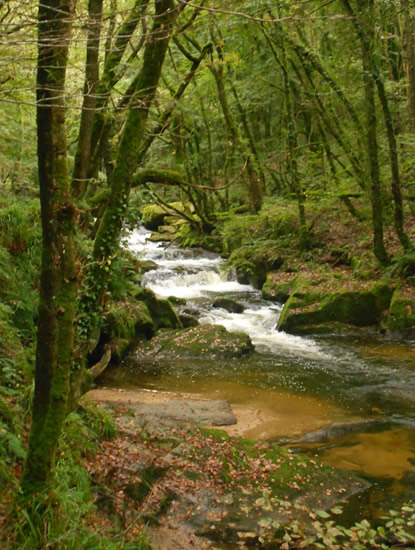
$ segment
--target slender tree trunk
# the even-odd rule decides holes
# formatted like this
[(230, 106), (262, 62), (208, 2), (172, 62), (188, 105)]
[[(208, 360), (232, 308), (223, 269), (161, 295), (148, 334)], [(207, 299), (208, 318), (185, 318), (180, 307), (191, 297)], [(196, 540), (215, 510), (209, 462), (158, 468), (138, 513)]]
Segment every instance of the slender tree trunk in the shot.
[(247, 168), (248, 180), (248, 193), (250, 205), (253, 211), (258, 212), (262, 205), (264, 190), (255, 160), (251, 152), (244, 142), (231, 110), (226, 92), (224, 79), (223, 62), (221, 55), (220, 48), (216, 40), (211, 30), (211, 36), (214, 42), (219, 55), (219, 63), (215, 64), (211, 62), (210, 69), (214, 77), (217, 88), (219, 102), (221, 106), (229, 141), (232, 143), (232, 151), (238, 148), (242, 155)]
[(67, 411), (67, 403), (74, 336), (73, 328), (77, 287), (77, 278), (73, 240), (75, 212), (71, 199), (70, 180), (67, 168), (66, 157), (65, 111), (64, 98), (65, 75), (73, 11), (72, 0), (41, 0), (39, 6), (37, 92), (37, 125), (39, 178), (43, 237), (35, 379), (35, 389), (32, 413), (32, 421), (28, 449), (21, 485), (22, 493), (28, 497), (47, 488), (52, 479), (58, 439)]
[[(137, 162), (141, 163), (146, 153), (154, 141), (156, 137), (161, 136), (165, 131), (167, 129), (174, 111), (174, 107), (168, 109), (161, 114), (159, 124), (152, 129), (149, 134), (140, 150), (140, 152), (137, 158)], [(191, 81), (192, 81), (200, 64), (205, 57), (212, 49), (212, 45), (208, 44), (201, 50), (199, 57), (194, 59), (191, 67), (173, 97), (173, 104), (177, 103), (183, 95)]]
[[(344, 152), (354, 171), (359, 184), (364, 190), (367, 176), (361, 165), (360, 159), (357, 157), (353, 146), (352, 148), (345, 138), (343, 128), (337, 120), (336, 115), (327, 111), (326, 107), (318, 93), (318, 89), (314, 81), (312, 71), (312, 67), (305, 57), (301, 55), (300, 60), (305, 74), (310, 86), (310, 92), (304, 85), (304, 92), (314, 104), (324, 126), (332, 136)], [(282, 70), (286, 70), (279, 57), (276, 47), (264, 27), (262, 27), (263, 33), (270, 47), (274, 57), (279, 66)], [(300, 80), (303, 81), (297, 68), (292, 59), (291, 64), (296, 72)]]
[(366, 48), (362, 46), (363, 75), (364, 85), (366, 115), (368, 160), (370, 168), (370, 196), (372, 209), (373, 239), (374, 254), (381, 265), (387, 265), (389, 260), (384, 244), (383, 227), (383, 217), (382, 196), (379, 161), (377, 135), (377, 126), (375, 96), (375, 83), (372, 77), (372, 61), (370, 53)]
[(251, 130), (245, 110), (240, 100), (239, 95), (233, 80), (232, 71), (228, 71), (230, 87), (236, 102), (236, 106), (239, 114), (242, 125), (251, 154), (251, 162), (255, 164), (255, 171), (259, 180), (259, 184), (261, 188), (259, 191), (263, 196), (266, 190), (266, 180), (264, 172), (262, 168), (260, 156)]
[(409, 5), (409, 0), (401, 0), (401, 4), (403, 11), (404, 24), (403, 25), (403, 48), (405, 63), (405, 68), (408, 82), (407, 95), (409, 126), (412, 132), (415, 132), (415, 50), (414, 27), (415, 21), (411, 11), (412, 8)]
[(106, 120), (106, 109), (112, 89), (118, 80), (118, 75), (117, 70), (120, 64), (126, 49), (139, 22), (146, 10), (149, 0), (135, 0), (134, 5), (130, 11), (128, 18), (118, 31), (114, 41), (112, 50), (108, 52), (105, 61), (102, 78), (97, 89), (97, 98), (90, 144), (90, 164), (88, 168), (88, 177), (92, 177), (97, 171), (105, 145), (100, 148), (99, 146)]
[(87, 49), (85, 71), (85, 79), (83, 104), (73, 173), (72, 178), (72, 185), (74, 196), (79, 196), (83, 194), (87, 183), (87, 179), (91, 149), (91, 142), (92, 132), (96, 103), (96, 96), (99, 80), (99, 52), (102, 16), (103, 0), (89, 0), (88, 9), (89, 22), (88, 26)]
[[(411, 242), (404, 228), (404, 217), (397, 145), (394, 125), (384, 84), (377, 61), (375, 57), (374, 46), (374, 34), (372, 21), (369, 21), (369, 31), (365, 29), (363, 25), (355, 15), (353, 10), (348, 0), (343, 0), (343, 3), (348, 13), (353, 16), (352, 20), (362, 45), (365, 75), (365, 79), (372, 79), (377, 89), (386, 127), (389, 147), (389, 154), (391, 169), (391, 187), (394, 204), (394, 222), (395, 230), (404, 250), (411, 250), (412, 246)], [(367, 0), (367, 12), (369, 19), (373, 19), (373, 0)]]

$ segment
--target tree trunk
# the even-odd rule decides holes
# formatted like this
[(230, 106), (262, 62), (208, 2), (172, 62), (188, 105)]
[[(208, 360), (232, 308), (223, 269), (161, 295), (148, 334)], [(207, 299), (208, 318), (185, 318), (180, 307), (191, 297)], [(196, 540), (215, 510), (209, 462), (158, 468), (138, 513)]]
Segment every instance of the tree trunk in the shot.
[(72, 178), (72, 187), (74, 196), (79, 196), (83, 194), (87, 183), (87, 179), (91, 149), (91, 142), (92, 132), (96, 103), (96, 96), (99, 80), (99, 51), (102, 17), (103, 0), (89, 0), (88, 11), (89, 22), (88, 29), (84, 92), (83, 104), (73, 173)]
[[(389, 154), (391, 169), (391, 187), (394, 204), (394, 224), (396, 233), (402, 245), (403, 249), (407, 251), (412, 249), (412, 245), (410, 240), (404, 229), (404, 218), (402, 198), (398, 155), (394, 124), (390, 110), (385, 88), (380, 70), (375, 56), (373, 40), (374, 34), (372, 20), (365, 28), (355, 15), (351, 6), (348, 0), (342, 0), (349, 15), (353, 16), (352, 20), (362, 45), (364, 67), (366, 82), (369, 77), (376, 86), (383, 113), (387, 133), (389, 148)], [(369, 19), (373, 19), (373, 0), (367, 0), (368, 4), (368, 8), (367, 12)], [(373, 99), (373, 109), (375, 108)]]
[(117, 70), (127, 47), (135, 30), (149, 3), (149, 0), (135, 0), (134, 6), (129, 13), (129, 17), (117, 32), (112, 50), (108, 52), (105, 61), (102, 78), (97, 89), (97, 97), (96, 108), (94, 115), (90, 146), (90, 161), (88, 169), (88, 177), (92, 177), (98, 169), (103, 149), (99, 147), (100, 142), (105, 123), (105, 112), (110, 96), (112, 90), (118, 79), (118, 74)]
[(32, 413), (32, 421), (27, 454), (21, 484), (23, 496), (28, 497), (45, 489), (53, 478), (53, 471), (58, 439), (67, 411), (67, 402), (74, 336), (73, 330), (77, 285), (73, 239), (75, 212), (71, 199), (70, 182), (66, 160), (66, 146), (64, 94), (65, 76), (73, 10), (72, 0), (41, 0), (39, 7), (37, 93), (38, 170), (39, 176), (42, 230), (43, 236), (35, 378), (35, 389)]
[[(370, 169), (370, 196), (372, 209), (373, 239), (374, 254), (381, 265), (387, 265), (389, 261), (384, 243), (383, 228), (383, 212), (378, 149), (377, 134), (377, 126), (375, 96), (375, 82), (373, 78), (373, 69), (372, 62), (373, 60), (370, 49), (364, 44), (362, 44), (363, 79), (364, 81), (365, 103), (366, 112), (368, 161)], [(348, 5), (348, 0), (343, 0), (344, 4)]]
[(411, 132), (415, 132), (415, 51), (414, 28), (414, 18), (411, 12), (411, 8), (408, 0), (401, 0), (401, 4), (403, 11), (404, 24), (403, 25), (403, 49), (405, 64), (405, 68), (408, 82), (407, 95), (409, 121), (409, 125)]
[(238, 127), (236, 123), (230, 107), (225, 87), (223, 66), (224, 64), (220, 47), (211, 29), (211, 36), (219, 56), (219, 61), (217, 64), (211, 63), (209, 67), (214, 77), (217, 88), (219, 101), (225, 122), (225, 127), (228, 135), (227, 139), (232, 145), (232, 153), (236, 148), (241, 152), (245, 164), (246, 164), (249, 181), (248, 182), (248, 195), (250, 206), (254, 212), (258, 212), (262, 205), (264, 191), (257, 165), (254, 157), (242, 138)]
[[(109, 199), (95, 239), (93, 256), (94, 260), (86, 276), (87, 287), (80, 306), (79, 337), (81, 341), (80, 359), (89, 352), (91, 337), (98, 325), (111, 263), (117, 251), (123, 220), (127, 207), (134, 174), (137, 168), (137, 157), (141, 147), (149, 111), (156, 92), (169, 42), (178, 13), (173, 0), (155, 0), (155, 13), (154, 24), (145, 48), (143, 63), (137, 83), (136, 92), (132, 98), (119, 147), (112, 181)], [(71, 403), (75, 403), (79, 395), (81, 380), (85, 374), (85, 370), (74, 369), (71, 386)]]

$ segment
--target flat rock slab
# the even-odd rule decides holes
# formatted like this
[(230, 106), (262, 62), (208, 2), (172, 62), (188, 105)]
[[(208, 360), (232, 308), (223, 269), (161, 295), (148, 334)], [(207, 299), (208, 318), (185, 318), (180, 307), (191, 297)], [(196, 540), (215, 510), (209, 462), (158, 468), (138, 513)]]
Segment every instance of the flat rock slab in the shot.
[(146, 420), (159, 419), (174, 420), (180, 422), (188, 422), (202, 425), (217, 426), (225, 426), (237, 424), (237, 420), (228, 402), (224, 400), (210, 400), (198, 398), (186, 397), (178, 399), (172, 398), (167, 394), (164, 396), (158, 396), (156, 401), (153, 392), (149, 392), (148, 395), (141, 393), (138, 401), (136, 392), (122, 392), (115, 390), (94, 390), (88, 393), (88, 396), (96, 401), (103, 402), (109, 405), (122, 406), (126, 406), (133, 411), (135, 416)]

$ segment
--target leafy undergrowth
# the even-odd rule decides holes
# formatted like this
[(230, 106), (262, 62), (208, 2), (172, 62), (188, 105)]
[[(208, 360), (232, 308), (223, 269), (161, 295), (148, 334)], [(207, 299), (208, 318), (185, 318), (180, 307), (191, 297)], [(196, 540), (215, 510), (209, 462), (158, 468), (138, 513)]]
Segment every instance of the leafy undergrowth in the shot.
[[(355, 489), (360, 482), (310, 459), (294, 455), (271, 444), (241, 439), (230, 439), (225, 432), (218, 430), (179, 428), (159, 421), (139, 426), (128, 408), (120, 408), (117, 414), (124, 415), (123, 432), (115, 439), (103, 442), (93, 462), (88, 462), (86, 466), (95, 487), (96, 520), (106, 526), (109, 517), (115, 518), (126, 534), (135, 535), (150, 525), (178, 531), (181, 525), (190, 526), (193, 534), (229, 544), (234, 548), (315, 548), (342, 549), (389, 548), (395, 544), (400, 546), (414, 544), (415, 538), (408, 532), (415, 517), (415, 508), (407, 506), (400, 513), (392, 511), (381, 528), (373, 529), (365, 519), (347, 530), (331, 518), (342, 513), (338, 503)], [(182, 548), (193, 548), (194, 540), (189, 538), (187, 547), (184, 539)], [(125, 417), (130, 418), (130, 429), (126, 428)]]
[[(95, 407), (80, 407), (68, 416), (64, 430), (60, 439), (59, 454), (56, 469), (56, 487), (46, 494), (36, 494), (32, 501), (22, 507), (19, 503), (18, 481), (21, 474), (24, 454), (24, 448), (22, 444), (17, 448), (22, 452), (9, 457), (7, 464), (8, 477), (2, 480), (0, 505), (0, 547), (9, 550), (37, 550), (49, 548), (64, 550), (148, 550), (150, 546), (141, 526), (131, 526), (127, 530), (116, 514), (102, 513), (98, 506), (94, 483), (89, 475), (86, 465), (93, 461), (101, 442), (114, 437), (116, 432), (113, 420), (106, 412)], [(0, 453), (3, 445), (10, 444), (11, 429), (0, 426)], [(24, 421), (24, 416), (15, 414), (15, 422)]]
[[(356, 200), (356, 207), (362, 214), (361, 219), (356, 219), (338, 200), (328, 201), (309, 201), (307, 210), (308, 246), (300, 246), (298, 217), (295, 204), (280, 198), (268, 200), (257, 215), (242, 214), (224, 217), (220, 230), (224, 252), (229, 258), (229, 263), (243, 274), (254, 275), (258, 268), (263, 271), (281, 270), (283, 272), (323, 271), (328, 267), (335, 268), (342, 277), (359, 281), (376, 280), (383, 276), (403, 279), (415, 275), (415, 259), (412, 252), (404, 253), (394, 230), (392, 220), (385, 220), (384, 232), (386, 248), (392, 264), (386, 269), (380, 267), (373, 253), (373, 233), (370, 212), (366, 203), (363, 199)], [(415, 243), (415, 219), (408, 214), (405, 229), (411, 241)]]

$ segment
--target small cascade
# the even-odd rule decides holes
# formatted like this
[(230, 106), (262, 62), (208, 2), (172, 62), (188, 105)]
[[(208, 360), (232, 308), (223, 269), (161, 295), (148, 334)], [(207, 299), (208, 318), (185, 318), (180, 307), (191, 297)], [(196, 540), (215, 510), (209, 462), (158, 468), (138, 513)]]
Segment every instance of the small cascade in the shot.
[[(323, 351), (317, 343), (312, 340), (287, 334), (276, 330), (278, 319), (282, 309), (281, 305), (273, 304), (262, 299), (261, 293), (250, 285), (240, 284), (234, 274), (223, 269), (224, 261), (219, 255), (199, 249), (182, 249), (172, 244), (155, 243), (148, 240), (150, 233), (142, 228), (133, 231), (128, 240), (128, 247), (137, 253), (141, 259), (157, 262), (157, 268), (146, 273), (143, 278), (143, 285), (151, 289), (158, 295), (164, 297), (174, 296), (185, 299), (188, 305), (199, 312), (199, 322), (222, 325), (228, 330), (248, 333), (258, 351), (291, 356), (314, 357), (321, 359), (329, 359), (330, 355)], [(224, 309), (211, 307), (213, 302), (218, 297), (232, 298), (244, 307), (243, 313), (230, 313)]]

